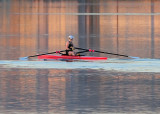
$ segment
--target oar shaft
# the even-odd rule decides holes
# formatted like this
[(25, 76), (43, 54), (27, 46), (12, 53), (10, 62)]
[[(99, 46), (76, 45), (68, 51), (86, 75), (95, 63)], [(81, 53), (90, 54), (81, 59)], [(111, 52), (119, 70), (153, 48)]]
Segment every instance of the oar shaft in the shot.
[[(116, 55), (121, 56), (128, 57), (130, 57), (126, 55), (113, 53), (100, 51), (95, 50), (91, 52), (103, 53), (106, 54)], [(88, 51), (90, 51), (90, 49), (79, 48), (75, 47), (75, 49), (83, 50)]]
[(97, 51), (95, 50), (94, 52), (102, 53), (107, 54), (116, 55), (120, 56), (129, 57), (129, 56), (121, 54), (112, 53), (108, 52)]
[(32, 56), (28, 56), (28, 58), (33, 57), (44, 55), (49, 54), (51, 54), (63, 52), (66, 50), (61, 50), (63, 51), (58, 51), (47, 53), (34, 55)]
[(52, 54), (57, 53), (61, 54), (61, 52), (65, 52), (67, 50), (61, 50), (63, 51), (58, 51), (47, 53), (34, 55), (25, 57), (20, 57), (19, 60), (27, 60), (32, 57), (35, 57), (43, 55)]

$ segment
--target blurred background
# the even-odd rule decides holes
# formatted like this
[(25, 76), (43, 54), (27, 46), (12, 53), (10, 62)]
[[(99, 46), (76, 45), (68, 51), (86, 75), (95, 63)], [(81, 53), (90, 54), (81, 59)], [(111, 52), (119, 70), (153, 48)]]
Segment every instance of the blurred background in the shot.
[[(39, 53), (45, 53), (55, 51), (64, 50), (68, 35), (74, 35), (75, 37), (74, 42), (75, 46), (83, 48), (88, 48), (115, 53), (124, 54), (131, 56), (136, 56), (144, 58), (159, 58), (160, 54), (160, 25), (160, 7), (160, 0), (0, 0), (0, 59), (3, 60), (9, 59), (10, 60), (18, 59), (20, 57), (32, 55)], [(94, 54), (97, 56), (106, 56), (112, 58), (118, 57), (116, 56), (106, 55), (100, 54), (102, 55)]]

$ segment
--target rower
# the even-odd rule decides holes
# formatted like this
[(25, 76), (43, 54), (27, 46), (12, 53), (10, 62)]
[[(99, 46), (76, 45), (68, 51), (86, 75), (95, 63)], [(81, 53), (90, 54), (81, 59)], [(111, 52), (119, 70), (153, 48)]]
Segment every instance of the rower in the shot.
[(68, 35), (68, 41), (66, 43), (66, 55), (73, 56), (75, 55), (74, 51), (72, 50), (74, 50), (74, 46), (72, 40), (73, 42), (74, 36), (70, 35), (69, 37)]

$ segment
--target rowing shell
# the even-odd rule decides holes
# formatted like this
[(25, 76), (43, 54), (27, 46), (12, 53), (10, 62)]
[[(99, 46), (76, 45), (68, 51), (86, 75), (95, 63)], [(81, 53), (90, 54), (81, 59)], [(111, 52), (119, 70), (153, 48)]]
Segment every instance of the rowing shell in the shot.
[(76, 59), (80, 60), (78, 59), (83, 60), (107, 60), (107, 57), (100, 57), (86, 56), (73, 56), (59, 55), (41, 55), (43, 56), (38, 56), (38, 59)]

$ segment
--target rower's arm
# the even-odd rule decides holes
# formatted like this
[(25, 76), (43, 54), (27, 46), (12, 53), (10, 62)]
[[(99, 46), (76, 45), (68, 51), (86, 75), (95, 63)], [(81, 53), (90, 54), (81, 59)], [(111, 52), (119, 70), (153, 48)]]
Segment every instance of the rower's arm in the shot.
[(66, 50), (69, 50), (68, 45), (69, 47), (69, 42), (67, 40), (66, 45)]

